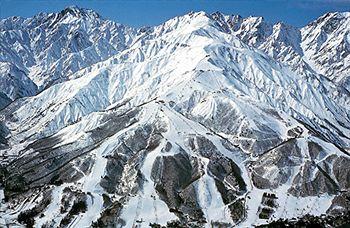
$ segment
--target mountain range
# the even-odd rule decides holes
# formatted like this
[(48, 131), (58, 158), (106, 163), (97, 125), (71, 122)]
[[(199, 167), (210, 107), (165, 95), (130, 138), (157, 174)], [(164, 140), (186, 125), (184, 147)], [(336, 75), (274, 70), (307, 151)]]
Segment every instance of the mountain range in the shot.
[(154, 27), (133, 28), (104, 19), (95, 11), (72, 6), (57, 13), (40, 13), (31, 18), (12, 17), (0, 20), (0, 115), (2, 119), (0, 125), (0, 226), (19, 227), (236, 227), (299, 225), (305, 224), (335, 227), (350, 223), (350, 12), (327, 13), (300, 29), (281, 22), (272, 25), (261, 17), (245, 17), (219, 13), (192, 12), (174, 18)]

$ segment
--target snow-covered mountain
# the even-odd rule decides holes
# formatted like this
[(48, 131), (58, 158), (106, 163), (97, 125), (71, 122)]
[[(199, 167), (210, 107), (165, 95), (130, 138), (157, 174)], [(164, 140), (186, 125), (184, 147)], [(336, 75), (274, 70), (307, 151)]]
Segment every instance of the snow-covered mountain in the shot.
[[(220, 13), (209, 14), (197, 12), (174, 18), (158, 26), (136, 30), (103, 19), (94, 11), (70, 7), (57, 14), (40, 14), (30, 19), (10, 18), (1, 21), (1, 45), (3, 72), (10, 72), (1, 75), (3, 96), (14, 101), (0, 111), (4, 118), (0, 126), (0, 179), (3, 189), (0, 194), (4, 198), (0, 208), (0, 224), (4, 226), (67, 227), (146, 227), (151, 226), (248, 227), (276, 222), (292, 223), (297, 220), (327, 223), (333, 226), (349, 221), (350, 155), (350, 98), (348, 89), (349, 39), (348, 13), (327, 14), (300, 30), (281, 23), (274, 25), (255, 17), (226, 16)], [(334, 43), (336, 38), (342, 40), (343, 46)], [(332, 29), (325, 29), (330, 22)]]
[[(102, 19), (97, 13), (91, 10), (81, 9), (74, 6), (65, 9), (58, 13), (42, 13), (30, 18), (13, 17), (1, 20), (0, 25), (0, 62), (8, 64), (12, 64), (19, 69), (21, 75), (14, 75), (15, 79), (25, 77), (28, 84), (23, 89), (21, 84), (14, 79), (11, 80), (7, 78), (7, 83), (0, 85), (10, 90), (18, 90), (17, 94), (6, 93), (11, 100), (18, 97), (23, 97), (23, 94), (34, 95), (32, 83), (36, 85), (36, 90), (39, 92), (55, 83), (64, 81), (72, 74), (95, 63), (99, 62), (124, 50), (130, 45), (137, 36), (136, 30), (114, 22)], [(1, 67), (1, 75), (9, 74)]]
[(299, 65), (299, 71), (302, 72), (310, 68), (315, 72), (321, 74), (338, 83), (348, 78), (349, 74), (349, 34), (350, 12), (344, 12), (328, 13), (315, 21), (300, 29), (285, 24), (281, 22), (274, 24), (267, 22), (261, 17), (253, 17), (243, 18), (237, 15), (227, 16), (217, 12), (212, 15), (215, 20), (224, 28), (226, 32), (234, 34), (246, 43), (262, 50), (275, 59), (287, 64), (295, 68)]

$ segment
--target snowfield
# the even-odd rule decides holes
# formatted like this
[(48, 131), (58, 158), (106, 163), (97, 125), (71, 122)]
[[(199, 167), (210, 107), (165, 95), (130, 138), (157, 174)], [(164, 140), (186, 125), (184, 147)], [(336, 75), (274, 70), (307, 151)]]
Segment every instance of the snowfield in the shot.
[(49, 14), (41, 13), (32, 18), (11, 17), (0, 21), (0, 99), (1, 114), (5, 117), (0, 126), (0, 226), (23, 227), (142, 227), (161, 225), (212, 227), (249, 227), (267, 224), (280, 219), (294, 220), (306, 216), (337, 216), (349, 213), (350, 163), (350, 120), (349, 29), (350, 13), (328, 13), (300, 30), (282, 23), (273, 25), (258, 17), (229, 16), (218, 13), (193, 12), (172, 19), (158, 26), (139, 29), (130, 28), (104, 19), (92, 10), (70, 7), (58, 13)]

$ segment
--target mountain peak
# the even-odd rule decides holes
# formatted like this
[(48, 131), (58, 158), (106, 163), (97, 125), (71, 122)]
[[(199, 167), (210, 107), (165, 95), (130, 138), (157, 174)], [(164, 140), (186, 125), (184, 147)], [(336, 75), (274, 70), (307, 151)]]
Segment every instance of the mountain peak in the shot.
[(89, 9), (82, 8), (75, 5), (72, 5), (67, 7), (59, 13), (62, 15), (70, 15), (78, 18), (82, 17), (99, 18), (100, 18), (100, 16), (96, 11)]
[(344, 11), (345, 12), (341, 12), (335, 11), (337, 12), (328, 13), (328, 15), (330, 15), (334, 17), (334, 16), (340, 18), (349, 18), (350, 16), (350, 12)]
[(200, 17), (205, 16), (203, 17), (208, 17), (208, 14), (206, 12), (202, 11), (190, 11), (187, 15), (191, 17), (191, 18)]
[(348, 39), (348, 20), (328, 20), (335, 15), (331, 13), (319, 24), (302, 32), (297, 28), (280, 23), (272, 24), (259, 17), (243, 17), (219, 13), (191, 12), (171, 19), (157, 26), (134, 29), (101, 19), (96, 11), (70, 6), (59, 12), (39, 14), (31, 18), (0, 21), (0, 29), (11, 29), (0, 34), (0, 203), (0, 226), (59, 227), (103, 227), (166, 226), (181, 227), (185, 226), (252, 227), (286, 219), (314, 216), (318, 222), (331, 221), (332, 215), (344, 217), (349, 211), (350, 140), (349, 95), (338, 88), (342, 86), (322, 76), (323, 71), (336, 79), (343, 75), (350, 85)]
[(350, 18), (350, 12), (329, 12), (319, 17), (314, 21), (310, 22), (306, 27), (315, 26), (322, 24), (324, 24), (330, 21), (336, 21), (345, 20)]

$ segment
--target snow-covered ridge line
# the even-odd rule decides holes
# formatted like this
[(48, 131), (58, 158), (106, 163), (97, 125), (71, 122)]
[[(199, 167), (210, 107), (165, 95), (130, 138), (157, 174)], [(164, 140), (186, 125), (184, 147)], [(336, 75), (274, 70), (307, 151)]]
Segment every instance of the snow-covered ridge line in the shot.
[[(16, 22), (34, 27), (31, 31), (11, 29), (0, 34), (8, 44), (21, 38), (23, 49), (41, 44), (32, 63), (9, 54), (11, 64), (18, 64), (24, 78), (36, 78), (36, 83), (42, 83), (36, 95), (15, 100), (0, 112), (6, 118), (0, 124), (0, 193), (5, 202), (0, 207), (0, 225), (67, 227), (146, 227), (150, 224), (167, 226), (232, 227), (250, 227), (269, 223), (281, 219), (302, 218), (309, 214), (319, 218), (323, 214), (338, 217), (349, 211), (350, 122), (349, 99), (345, 84), (333, 79), (323, 72), (304, 55), (303, 34), (297, 29), (281, 23), (272, 25), (257, 17), (244, 18), (216, 13), (194, 12), (174, 18), (158, 26), (136, 30), (106, 21), (89, 11), (73, 7), (56, 14), (41, 14), (36, 17)], [(348, 15), (329, 14), (312, 26), (318, 26), (332, 38), (333, 31), (341, 34), (339, 25)], [(327, 219), (331, 227), (348, 221)], [(65, 74), (52, 78), (50, 72), (56, 71)], [(328, 39), (314, 38), (320, 42), (326, 45)], [(336, 70), (347, 72), (346, 64)], [(346, 53), (340, 60), (329, 65), (342, 63)], [(35, 65), (41, 61), (45, 70)], [(26, 41), (34, 41), (26, 46)]]
[[(184, 16), (174, 18), (158, 26), (138, 29), (131, 28), (104, 19), (92, 10), (71, 6), (58, 13), (47, 14), (43, 13), (37, 15), (32, 18), (26, 18), (14, 17), (0, 20), (0, 28), (3, 32), (0, 38), (4, 42), (2, 50), (5, 54), (0, 61), (8, 61), (24, 72), (29, 81), (23, 86), (18, 85), (18, 80), (9, 79), (6, 75), (11, 75), (4, 73), (3, 89), (8, 98), (13, 100), (19, 97), (30, 96), (56, 83), (67, 80), (76, 72), (82, 69), (87, 68), (92, 64), (102, 61), (126, 49), (141, 39), (145, 39), (156, 31), (160, 32), (166, 32), (176, 25), (177, 21), (182, 17), (190, 19), (199, 16), (204, 16), (216, 22), (215, 26), (225, 32), (234, 34), (248, 44), (257, 47), (275, 59), (291, 67), (293, 71), (306, 75), (309, 80), (320, 80), (327, 85), (326, 90), (346, 106), (350, 105), (348, 97), (349, 92), (346, 61), (349, 51), (345, 43), (345, 58), (342, 63), (337, 62), (327, 67), (340, 69), (331, 75), (341, 75), (333, 80), (332, 76), (327, 73), (323, 74), (319, 67), (314, 64), (308, 48), (307, 52), (302, 48), (307, 45), (303, 34), (313, 34), (309, 32), (303, 32), (307, 27), (323, 20), (332, 20), (337, 17), (344, 26), (335, 31), (334, 37), (344, 37), (343, 41), (348, 43), (346, 24), (349, 19), (346, 13), (330, 13), (321, 17), (300, 30), (289, 25), (278, 23), (274, 25), (264, 21), (263, 17), (253, 17), (243, 18), (238, 15), (227, 16), (217, 12), (210, 15), (204, 12), (190, 13)], [(5, 88), (9, 88), (14, 91), (13, 87), (22, 88), (17, 93), (9, 94)], [(26, 85), (34, 82), (39, 89), (25, 89), (32, 85)], [(338, 46), (330, 44), (330, 48), (335, 51)], [(12, 78), (20, 77), (16, 73), (12, 73)], [(326, 81), (326, 77), (331, 78), (334, 82)], [(317, 39), (317, 42), (324, 42), (324, 40)], [(315, 76), (315, 72), (322, 74)], [(340, 67), (341, 63), (345, 67)]]

